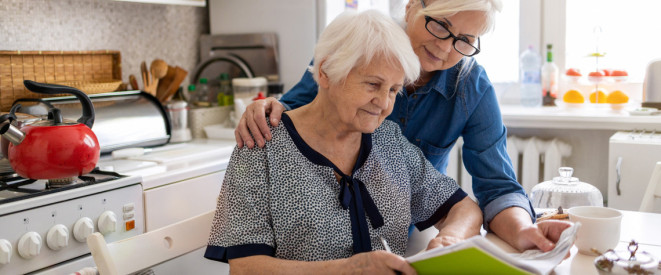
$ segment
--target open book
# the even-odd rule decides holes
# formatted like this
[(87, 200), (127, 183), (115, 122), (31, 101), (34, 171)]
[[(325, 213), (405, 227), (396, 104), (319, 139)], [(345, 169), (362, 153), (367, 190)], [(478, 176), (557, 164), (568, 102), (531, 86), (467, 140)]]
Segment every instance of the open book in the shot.
[(459, 243), (445, 247), (440, 247), (411, 256), (406, 259), (420, 275), (429, 274), (548, 274), (562, 261), (573, 245), (580, 223), (577, 223), (564, 230), (554, 249), (548, 252), (542, 252), (538, 250), (528, 250), (522, 253), (507, 253), (484, 237), (476, 236)]

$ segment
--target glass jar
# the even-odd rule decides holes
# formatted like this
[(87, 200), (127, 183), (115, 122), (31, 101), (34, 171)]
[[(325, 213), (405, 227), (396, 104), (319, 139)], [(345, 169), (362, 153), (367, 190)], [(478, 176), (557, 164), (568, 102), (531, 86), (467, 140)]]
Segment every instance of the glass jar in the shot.
[(240, 119), (247, 106), (252, 103), (253, 99), (261, 92), (265, 94), (267, 90), (267, 79), (263, 77), (256, 77), (252, 78), (236, 78), (232, 79), (232, 88), (234, 104), (234, 122), (237, 123)]
[(534, 208), (552, 208), (556, 209), (559, 207), (566, 209), (576, 206), (603, 206), (603, 197), (600, 191), (592, 185), (584, 182), (580, 182), (578, 178), (572, 176), (573, 172), (573, 168), (569, 167), (561, 167), (558, 169), (560, 177), (554, 177), (553, 180), (543, 182), (536, 185), (532, 189), (530, 197)]

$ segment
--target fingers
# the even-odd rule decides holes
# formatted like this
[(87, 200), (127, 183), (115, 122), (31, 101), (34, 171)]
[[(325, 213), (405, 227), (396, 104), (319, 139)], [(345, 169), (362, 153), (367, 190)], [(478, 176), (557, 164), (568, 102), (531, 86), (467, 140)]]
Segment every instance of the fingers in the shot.
[[(249, 130), (254, 140), (259, 147), (263, 147), (265, 145), (265, 141), (257, 121), (254, 121), (257, 116), (251, 107), (251, 109), (246, 109), (242, 117), (245, 118)], [(266, 131), (270, 131), (269, 127), (266, 124), (263, 112), (261, 116), (263, 121), (261, 121), (267, 129)], [(250, 145), (249, 148), (253, 148)], [(256, 112), (259, 113), (259, 111)]]
[(385, 262), (387, 267), (395, 271), (396, 274), (405, 274), (409, 275), (409, 274), (413, 275), (417, 274), (417, 273), (413, 267), (402, 257), (395, 254), (385, 252), (389, 255), (386, 256)]
[(266, 113), (270, 108), (267, 101), (259, 103), (255, 102), (255, 108), (252, 109), (252, 123), (248, 119), (248, 125), (255, 138), (256, 142), (259, 147), (263, 147), (265, 143), (264, 138), (267, 140), (271, 140), (271, 135), (270, 128), (266, 121)]
[(440, 247), (444, 246), (442, 242), (439, 238), (433, 238), (429, 243), (426, 249), (427, 250), (434, 249), (432, 248)]
[(532, 226), (526, 229), (525, 229), (521, 237), (525, 238), (535, 246), (544, 252), (550, 251), (555, 247), (555, 243), (546, 238), (542, 231), (536, 226)]
[(242, 139), (238, 129), (240, 128), (236, 128), (234, 132), (235, 138), (235, 140), (237, 143), (238, 148), (242, 148), (244, 146), (243, 139)]
[(440, 235), (432, 239), (428, 245), (427, 250), (437, 247), (442, 246), (442, 247), (447, 246), (449, 246), (458, 243), (462, 241), (462, 240), (463, 239), (452, 236), (442, 235)]
[(237, 144), (241, 149), (244, 145), (249, 148), (253, 148), (254, 146), (254, 141), (251, 136), (247, 126), (247, 123), (245, 117), (245, 112), (244, 114), (241, 118), (237, 127), (235, 130), (235, 137), (237, 140)]
[(271, 125), (275, 126), (274, 127), (278, 125), (281, 119), (281, 116), (284, 111), (286, 111), (285, 107), (278, 101), (274, 99), (274, 102), (269, 106), (271, 106), (270, 119)]
[(281, 118), (281, 115), (285, 110), (284, 106), (276, 99), (271, 97), (263, 100), (258, 100), (248, 105), (242, 116), (235, 132), (235, 138), (240, 149), (243, 145), (253, 148), (255, 144), (260, 147), (264, 147), (266, 140), (271, 140), (272, 136), (271, 135), (270, 128), (266, 121), (266, 115), (271, 114), (271, 122), (273, 126), (277, 126)]
[(553, 242), (557, 242), (559, 239), (563, 231), (568, 228), (572, 225), (572, 223), (565, 221), (551, 220), (540, 222), (537, 225), (546, 237)]

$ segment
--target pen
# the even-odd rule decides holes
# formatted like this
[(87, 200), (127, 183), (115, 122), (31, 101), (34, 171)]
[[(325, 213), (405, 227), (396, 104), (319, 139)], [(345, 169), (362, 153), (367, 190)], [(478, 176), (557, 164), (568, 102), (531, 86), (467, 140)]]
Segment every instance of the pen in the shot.
[(382, 237), (380, 237), (381, 242), (387, 252), (392, 253), (390, 248), (389, 245), (388, 245), (386, 240)]
[[(381, 242), (385, 249), (387, 253), (392, 253), (390, 248), (387, 242), (384, 238), (380, 236), (380, 238)], [(402, 274), (401, 271), (397, 270), (393, 270), (395, 271), (395, 274), (400, 275)]]

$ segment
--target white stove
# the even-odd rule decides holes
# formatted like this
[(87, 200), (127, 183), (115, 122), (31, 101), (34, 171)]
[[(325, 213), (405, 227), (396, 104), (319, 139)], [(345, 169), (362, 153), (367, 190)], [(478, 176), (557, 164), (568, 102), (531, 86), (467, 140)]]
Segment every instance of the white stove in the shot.
[[(86, 236), (94, 232), (101, 232), (109, 243), (159, 228), (214, 209), (228, 162), (235, 145), (234, 141), (196, 140), (188, 143), (171, 144), (151, 149), (144, 154), (121, 159), (114, 159), (109, 155), (102, 156), (97, 167), (105, 181), (93, 184), (82, 182), (76, 187), (63, 187), (57, 191), (43, 188), (48, 184), (44, 181), (26, 183), (18, 188), (4, 188), (0, 183), (0, 274), (69, 274), (94, 265), (85, 241)], [(203, 265), (216, 264), (203, 258), (199, 250), (188, 257), (181, 257), (174, 264), (160, 268), (167, 274), (185, 274)], [(226, 266), (214, 265), (213, 269), (227, 270)], [(42, 195), (34, 195), (31, 190), (41, 189)], [(22, 193), (27, 198), (19, 199), (17, 193)], [(7, 202), (2, 202), (4, 196)]]
[(59, 264), (90, 255), (86, 243), (86, 237), (93, 232), (101, 232), (108, 241), (115, 241), (144, 233), (144, 217), (141, 178), (137, 176), (125, 176), (110, 172), (96, 170), (69, 183), (56, 188), (43, 179), (37, 181), (5, 176), (0, 182), (0, 274), (22, 274), (32, 272), (45, 272), (56, 269)]

